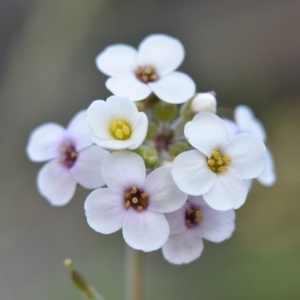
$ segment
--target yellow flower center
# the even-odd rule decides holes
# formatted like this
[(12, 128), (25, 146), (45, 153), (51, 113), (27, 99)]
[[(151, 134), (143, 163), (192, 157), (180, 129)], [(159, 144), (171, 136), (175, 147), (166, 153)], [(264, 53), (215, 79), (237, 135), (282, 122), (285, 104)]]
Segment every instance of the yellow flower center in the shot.
[(208, 159), (207, 162), (208, 165), (211, 170), (216, 173), (222, 172), (226, 172), (228, 169), (227, 170), (227, 165), (232, 162), (231, 158), (227, 156), (221, 156), (219, 151), (213, 151), (211, 158)]
[(155, 69), (152, 67), (144, 67), (138, 66), (137, 70), (136, 71), (136, 75), (139, 80), (145, 83), (152, 82), (156, 81), (158, 78), (157, 74), (155, 73)]
[(121, 140), (126, 140), (130, 137), (131, 133), (131, 129), (129, 124), (126, 122), (122, 120), (119, 120), (115, 121), (110, 124), (110, 129), (112, 134), (116, 139)]
[(200, 206), (192, 206), (192, 205), (186, 208), (185, 219), (185, 225), (188, 227), (193, 227), (199, 224), (201, 220), (202, 214), (201, 209), (200, 211)]
[(135, 209), (140, 212), (147, 208), (148, 204), (148, 194), (134, 186), (130, 189), (126, 190), (124, 196), (125, 204), (125, 208), (127, 208), (131, 207)]

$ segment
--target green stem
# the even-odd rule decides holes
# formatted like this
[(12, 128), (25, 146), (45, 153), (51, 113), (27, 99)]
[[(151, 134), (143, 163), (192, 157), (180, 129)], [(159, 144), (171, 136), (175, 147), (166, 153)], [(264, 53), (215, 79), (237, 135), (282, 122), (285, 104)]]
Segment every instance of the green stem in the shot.
[(143, 252), (135, 250), (126, 245), (125, 258), (125, 288), (126, 300), (143, 300), (143, 283), (144, 285), (143, 276)]

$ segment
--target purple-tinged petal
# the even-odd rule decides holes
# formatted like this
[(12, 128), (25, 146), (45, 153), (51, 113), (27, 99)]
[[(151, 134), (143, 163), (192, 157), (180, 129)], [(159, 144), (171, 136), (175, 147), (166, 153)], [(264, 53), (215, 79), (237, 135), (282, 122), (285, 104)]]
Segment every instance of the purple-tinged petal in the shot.
[(205, 193), (210, 190), (214, 183), (217, 175), (211, 171), (207, 164), (206, 156), (197, 150), (191, 150), (182, 153), (177, 156), (174, 161), (172, 167), (172, 174), (173, 178), (180, 190), (190, 195), (201, 195)]
[(248, 190), (246, 185), (244, 181), (239, 174), (232, 169), (228, 168), (229, 171), (220, 173), (216, 176), (216, 179), (212, 188), (206, 193), (203, 196), (204, 199), (211, 208), (218, 210), (223, 211), (231, 209), (236, 209), (242, 206), (246, 199)]
[(263, 185), (268, 186), (272, 186), (276, 181), (277, 175), (276, 177), (275, 165), (273, 157), (269, 149), (267, 147), (266, 149), (266, 163), (265, 167), (263, 171), (257, 178), (258, 181)]
[(129, 73), (125, 74), (121, 75), (123, 76), (117, 76), (109, 78), (106, 82), (106, 86), (111, 92), (117, 96), (124, 97), (126, 97), (133, 101), (137, 101), (142, 100), (146, 98), (151, 94), (151, 90), (149, 86), (146, 84), (138, 80), (135, 74)]
[(161, 167), (156, 169), (148, 175), (145, 181), (144, 186), (144, 190), (149, 196), (149, 200), (148, 209), (152, 211), (163, 213), (168, 213), (177, 210), (185, 204), (187, 197), (187, 195), (181, 191), (179, 189), (174, 181), (172, 177), (171, 171), (171, 167), (165, 166), (167, 167)]
[(125, 217), (127, 210), (124, 205), (124, 200), (123, 195), (121, 192), (109, 189), (110, 188), (102, 188), (94, 191), (88, 196), (85, 202), (84, 206), (85, 212), (89, 226), (94, 229), (94, 230), (103, 234), (109, 234), (117, 231), (122, 228)]
[(182, 233), (183, 231), (187, 230), (187, 226), (185, 224), (186, 204), (185, 206), (184, 204), (181, 208), (171, 213), (166, 213), (165, 215), (169, 224), (170, 228), (170, 235)]
[(174, 235), (170, 235), (167, 241), (163, 246), (162, 251), (165, 259), (171, 263), (179, 265), (182, 264), (187, 264), (191, 262), (200, 257), (204, 247), (202, 238), (199, 231), (197, 226), (197, 228), (189, 229), (179, 234)]
[(52, 160), (46, 164), (42, 167), (38, 174), (37, 181), (38, 190), (52, 205), (57, 206), (62, 206), (68, 203), (74, 195), (76, 187), (76, 182), (69, 170), (65, 165), (61, 163), (57, 160)]
[(166, 102), (174, 104), (184, 103), (185, 102), (192, 98), (196, 90), (196, 86), (194, 82), (191, 77), (183, 73), (179, 72), (174, 72), (162, 77), (158, 80), (153, 82), (148, 83), (153, 92), (157, 97)]
[(108, 47), (103, 50), (96, 58), (96, 65), (99, 70), (105, 74), (109, 76), (116, 76), (125, 73), (130, 72), (134, 72), (137, 67), (137, 50), (130, 46), (125, 44), (117, 44)]
[(142, 159), (138, 154), (128, 151), (124, 151), (116, 152), (110, 154), (103, 162), (101, 169), (102, 175), (105, 182), (108, 187), (114, 189), (119, 190), (124, 192), (128, 189), (134, 187), (139, 188), (144, 185), (144, 181), (146, 177), (146, 169), (144, 163)]
[(199, 225), (202, 235), (202, 237), (212, 242), (221, 242), (226, 239), (230, 238), (235, 228), (234, 219), (235, 221), (235, 213), (233, 210), (221, 211), (215, 210), (211, 208), (207, 205), (201, 205), (200, 208), (202, 213), (201, 220)]
[(186, 138), (191, 145), (200, 151), (204, 153), (207, 157), (211, 157), (213, 151), (218, 150), (224, 146), (229, 142), (229, 134), (225, 125), (223, 121), (219, 117), (214, 114), (202, 112), (196, 115), (193, 120), (189, 122), (185, 125), (184, 132)]
[(70, 170), (70, 171), (76, 181), (81, 185), (86, 188), (98, 188), (104, 185), (105, 183), (102, 177), (101, 170), (101, 166), (103, 161), (109, 154), (109, 152), (95, 145), (91, 145), (91, 146), (84, 149), (79, 152), (78, 153), (74, 166)]
[(232, 161), (227, 167), (234, 170), (244, 179), (251, 179), (256, 177), (261, 174), (265, 167), (265, 158), (266, 148), (263, 142), (253, 135), (251, 134), (242, 133), (237, 135), (233, 137), (229, 143), (223, 149), (222, 154), (230, 157)]
[(60, 150), (60, 145), (64, 142), (65, 134), (66, 130), (61, 126), (55, 123), (47, 123), (37, 127), (30, 135), (27, 145), (26, 150), (28, 156), (30, 160), (37, 162), (41, 162), (49, 160), (55, 158), (59, 157), (61, 155)]
[(72, 119), (67, 128), (66, 134), (75, 145), (76, 150), (79, 151), (84, 148), (88, 146), (92, 145), (93, 141), (92, 140), (92, 133), (88, 123), (87, 114), (87, 110), (85, 110), (78, 112)]
[(147, 252), (153, 251), (159, 249), (166, 241), (169, 235), (169, 226), (165, 216), (163, 214), (150, 211), (146, 209), (141, 212), (139, 212), (133, 208), (129, 208), (124, 221), (123, 228), (123, 236), (127, 244), (131, 247), (135, 249), (140, 250)]
[(182, 44), (179, 40), (164, 34), (152, 34), (147, 37), (140, 43), (139, 48), (138, 57), (139, 65), (143, 67), (149, 66), (150, 67), (154, 67), (159, 76), (162, 76), (170, 73), (179, 67), (182, 62), (184, 58), (184, 49)]

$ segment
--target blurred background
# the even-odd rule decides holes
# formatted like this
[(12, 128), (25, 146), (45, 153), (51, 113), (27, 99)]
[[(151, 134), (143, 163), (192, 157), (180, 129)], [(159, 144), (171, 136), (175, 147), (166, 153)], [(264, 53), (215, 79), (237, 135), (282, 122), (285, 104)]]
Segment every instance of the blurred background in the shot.
[(299, 170), (300, 82), (300, 2), (295, 0), (208, 1), (134, 0), (57, 0), (49, 1), (27, 0), (0, 0), (0, 134), (1, 138), (0, 223), (0, 300), (26, 300), (81, 299), (69, 280), (69, 275), (63, 264), (64, 258), (71, 257), (76, 266), (107, 300), (123, 299), (124, 244), (120, 232), (108, 236), (97, 234), (87, 225), (82, 205), (89, 191), (79, 188), (70, 204), (61, 208), (52, 207), (38, 194), (35, 183), (37, 173), (42, 164), (29, 163), (25, 151), (28, 135), (37, 126), (50, 120), (65, 126), (77, 111), (87, 107), (94, 99), (106, 99), (110, 94), (104, 85), (106, 77), (95, 68), (94, 57), (108, 45), (121, 42), (137, 46), (144, 37), (151, 33), (166, 33), (182, 41), (186, 50), (186, 58), (180, 69), (194, 77), (199, 92), (216, 91), (219, 106), (231, 109), (242, 103), (252, 107), (256, 115), (264, 124), (268, 133), (268, 145), (275, 157), (278, 180), (275, 186), (267, 188), (255, 183), (245, 205), (237, 211), (236, 230), (232, 238), (221, 244), (205, 243), (205, 249), (200, 259), (186, 266), (174, 266), (164, 260), (160, 251), (145, 255), (145, 299), (173, 300), (192, 299), (215, 300), (300, 299), (300, 175)]

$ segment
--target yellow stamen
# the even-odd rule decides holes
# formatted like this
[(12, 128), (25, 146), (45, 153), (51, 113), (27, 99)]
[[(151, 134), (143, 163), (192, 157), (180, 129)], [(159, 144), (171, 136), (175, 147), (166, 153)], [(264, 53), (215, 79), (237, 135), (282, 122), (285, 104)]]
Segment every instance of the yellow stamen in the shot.
[(196, 214), (197, 217), (201, 217), (201, 215), (202, 215), (200, 210), (197, 210), (195, 214)]
[(215, 164), (215, 160), (211, 159), (210, 159), (207, 161), (210, 166), (214, 166)]
[(129, 135), (130, 133), (130, 129), (127, 125), (123, 125), (122, 130), (125, 135)]
[(124, 135), (121, 129), (118, 128), (115, 132), (115, 135), (118, 139), (122, 140)]
[(137, 206), (137, 209), (139, 212), (143, 210), (143, 206)]
[(221, 166), (217, 169), (219, 170), (217, 171), (226, 172), (228, 171), (227, 167)]
[(221, 159), (220, 160), (219, 159), (217, 163), (219, 164), (217, 165), (222, 165), (223, 163), (222, 159)]
[(136, 194), (137, 190), (137, 189), (134, 185), (131, 190), (131, 194)]
[(128, 201), (130, 200), (126, 201), (125, 206), (125, 208), (129, 208), (131, 205), (130, 201)]
[(227, 156), (223, 156), (225, 157), (222, 157), (223, 162), (228, 163), (232, 162), (231, 158)]
[(113, 121), (110, 125), (109, 128), (112, 134), (116, 139), (121, 140), (126, 140), (130, 137), (131, 133), (131, 128), (129, 124), (126, 121), (122, 120), (115, 120), (117, 121)]
[(228, 171), (228, 169), (226, 165), (232, 162), (231, 158), (227, 156), (221, 156), (219, 151), (216, 150), (212, 152), (212, 156), (206, 160), (209, 167), (212, 171), (216, 173), (220, 172), (224, 172)]

